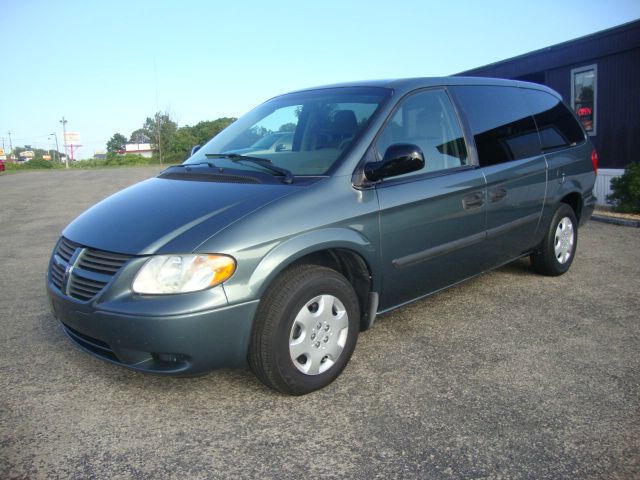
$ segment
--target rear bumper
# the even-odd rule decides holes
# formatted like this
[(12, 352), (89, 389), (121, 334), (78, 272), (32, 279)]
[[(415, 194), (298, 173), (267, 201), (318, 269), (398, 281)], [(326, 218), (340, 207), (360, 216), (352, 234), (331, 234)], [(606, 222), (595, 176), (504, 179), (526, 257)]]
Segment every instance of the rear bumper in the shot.
[(76, 345), (91, 354), (104, 360), (142, 372), (173, 375), (202, 373), (217, 368), (241, 366), (246, 363), (252, 325), (258, 301), (223, 307), (208, 311), (168, 316), (124, 315), (100, 310), (87, 304), (76, 302), (61, 294), (49, 285), (48, 292), (53, 312), (67, 335)]
[(584, 198), (582, 209), (579, 222), (580, 227), (584, 225), (591, 217), (596, 206), (597, 198), (592, 193)]

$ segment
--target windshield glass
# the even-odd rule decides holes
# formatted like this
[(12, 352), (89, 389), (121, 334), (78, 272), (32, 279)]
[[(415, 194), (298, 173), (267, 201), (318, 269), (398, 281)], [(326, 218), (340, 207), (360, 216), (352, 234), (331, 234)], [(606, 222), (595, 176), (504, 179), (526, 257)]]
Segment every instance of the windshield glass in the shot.
[[(327, 173), (363, 130), (370, 119), (391, 93), (389, 89), (373, 87), (349, 87), (345, 88), (332, 88), (287, 94), (270, 100), (249, 112), (211, 140), (187, 160), (185, 164), (196, 164), (211, 161), (207, 155), (224, 154), (249, 156), (268, 160), (275, 166), (289, 170), (294, 175), (323, 175)], [(264, 171), (264, 167), (256, 163), (239, 162), (219, 157), (214, 160), (216, 166), (221, 166)]]

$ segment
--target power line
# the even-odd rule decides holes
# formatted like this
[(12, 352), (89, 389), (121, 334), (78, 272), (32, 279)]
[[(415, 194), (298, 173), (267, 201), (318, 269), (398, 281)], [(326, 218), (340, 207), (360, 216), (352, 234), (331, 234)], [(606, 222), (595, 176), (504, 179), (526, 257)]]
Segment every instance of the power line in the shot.
[(33, 139), (42, 138), (49, 136), (49, 134), (45, 134), (47, 135), (38, 135), (26, 137), (18, 138), (13, 138), (13, 140), (20, 141), (25, 141)]

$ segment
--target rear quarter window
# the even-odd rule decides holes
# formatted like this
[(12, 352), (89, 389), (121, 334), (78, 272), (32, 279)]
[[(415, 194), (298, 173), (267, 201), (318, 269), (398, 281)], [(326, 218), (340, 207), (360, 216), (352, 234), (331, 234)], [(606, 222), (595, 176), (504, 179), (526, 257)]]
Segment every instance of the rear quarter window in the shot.
[(534, 156), (540, 155), (540, 144), (537, 130), (530, 110), (521, 93), (519, 88), (511, 87), (487, 86), (457, 86), (451, 88), (467, 117), (476, 145), (481, 166), (487, 166)]
[(522, 92), (527, 102), (533, 113), (536, 124), (539, 130), (541, 146), (543, 151), (550, 151), (576, 145), (585, 141), (585, 135), (581, 126), (572, 113), (562, 101), (549, 93), (537, 90), (527, 89), (523, 89)]

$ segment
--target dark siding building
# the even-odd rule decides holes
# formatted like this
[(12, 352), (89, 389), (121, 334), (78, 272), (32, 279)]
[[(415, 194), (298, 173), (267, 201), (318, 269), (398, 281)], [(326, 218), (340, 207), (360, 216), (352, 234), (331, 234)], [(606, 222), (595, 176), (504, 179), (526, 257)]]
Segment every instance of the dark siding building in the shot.
[[(547, 85), (561, 94), (567, 103), (576, 111), (598, 152), (600, 168), (606, 169), (622, 169), (632, 161), (640, 161), (640, 24), (639, 20), (509, 59), (463, 72), (457, 75), (492, 77), (523, 80)], [(600, 195), (607, 194), (608, 185)]]

